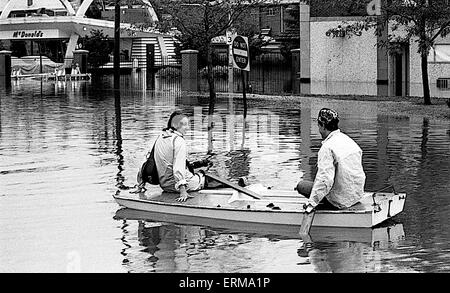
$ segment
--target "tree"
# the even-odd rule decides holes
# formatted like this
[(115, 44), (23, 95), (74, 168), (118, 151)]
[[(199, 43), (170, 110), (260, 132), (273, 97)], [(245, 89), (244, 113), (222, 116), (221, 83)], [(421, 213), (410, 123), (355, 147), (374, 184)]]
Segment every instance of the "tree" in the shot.
[(2, 41), (0, 39), (0, 51), (5, 50), (6, 50), (6, 48)]
[(446, 0), (411, 0), (407, 1), (393, 0), (390, 4), (382, 7), (382, 13), (381, 18), (384, 23), (388, 23), (391, 19), (394, 23), (391, 27), (394, 32), (404, 27), (406, 33), (403, 37), (395, 33), (388, 36), (388, 41), (407, 42), (413, 40), (418, 43), (418, 50), (421, 60), (421, 69), (423, 86), (424, 104), (430, 105), (431, 103), (428, 73), (428, 55), (438, 37), (444, 37), (450, 33), (450, 3)]
[[(380, 44), (391, 50), (396, 50), (395, 44), (417, 42), (418, 46), (417, 54), (420, 54), (424, 104), (429, 106), (431, 102), (428, 72), (428, 56), (438, 37), (446, 37), (450, 32), (450, 1), (446, 0), (385, 0), (380, 11), (382, 15), (374, 16), (365, 16), (363, 21), (350, 24), (341, 27), (341, 29), (358, 34), (363, 30), (374, 28), (377, 35), (381, 35), (389, 24), (391, 33), (387, 34), (387, 41)], [(340, 0), (343, 2), (351, 2), (354, 0)], [(336, 29), (332, 29), (328, 32), (336, 32)]]
[(86, 17), (89, 18), (97, 19), (101, 19), (101, 11), (99, 7), (99, 3), (98, 3), (94, 1), (90, 6), (86, 12)]
[(83, 49), (89, 50), (88, 58), (88, 62), (92, 67), (97, 68), (109, 62), (109, 55), (112, 53), (113, 47), (108, 39), (108, 36), (104, 34), (102, 30), (92, 30), (89, 35), (86, 36), (81, 39), (81, 43), (83, 44)]
[(249, 45), (251, 53), (257, 55), (261, 54), (260, 47), (268, 42), (261, 38), (255, 37), (259, 32), (258, 23), (260, 19), (251, 19), (247, 12), (261, 4), (269, 2), (276, 3), (280, 0), (235, 0), (231, 1), (221, 0), (209, 1), (211, 0), (97, 0), (101, 7), (114, 4), (117, 1), (131, 5), (136, 5), (151, 6), (154, 10), (159, 20), (157, 23), (150, 22), (146, 24), (132, 25), (130, 29), (146, 30), (151, 29), (157, 30), (164, 33), (169, 33), (175, 36), (181, 44), (176, 47), (176, 51), (187, 49), (195, 49), (199, 51), (199, 63), (207, 65), (207, 72), (210, 97), (209, 110), (210, 115), (213, 114), (216, 98), (216, 94), (214, 86), (214, 77), (212, 71), (214, 56), (214, 51), (210, 41), (217, 36), (224, 35), (228, 28), (234, 27), (237, 33), (249, 37)]
[[(236, 33), (240, 35), (248, 37), (249, 44), (250, 58), (254, 60), (255, 58), (263, 53), (262, 47), (268, 44), (272, 39), (271, 37), (261, 35), (261, 31), (259, 25), (259, 19), (254, 17), (259, 17), (259, 8), (255, 5), (246, 12), (236, 19), (232, 26)], [(249, 10), (253, 10), (257, 13), (251, 14)], [(253, 14), (253, 17), (249, 16)]]
[[(176, 36), (183, 46), (198, 50), (200, 57), (205, 59), (207, 64), (207, 76), (209, 91), (209, 115), (213, 115), (216, 99), (216, 93), (214, 85), (214, 78), (212, 70), (213, 66), (213, 48), (210, 41), (217, 36), (224, 35), (226, 31), (236, 24), (245, 17), (245, 13), (254, 7), (262, 3), (267, 2), (267, 0), (237, 0), (231, 1), (217, 0), (213, 1), (203, 0), (183, 0), (179, 1), (163, 0), (159, 0), (158, 3), (162, 13), (171, 17), (166, 18), (178, 32)], [(159, 21), (166, 21), (161, 19)]]

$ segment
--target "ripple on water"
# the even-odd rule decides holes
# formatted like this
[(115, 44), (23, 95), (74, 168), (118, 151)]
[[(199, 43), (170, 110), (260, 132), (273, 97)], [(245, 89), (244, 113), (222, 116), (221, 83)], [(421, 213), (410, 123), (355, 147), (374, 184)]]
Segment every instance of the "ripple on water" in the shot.
[[(398, 191), (406, 191), (408, 195), (404, 212), (397, 217), (403, 223), (405, 238), (394, 246), (378, 249), (369, 243), (345, 241), (337, 243), (330, 240), (319, 244), (309, 260), (297, 255), (298, 239), (246, 233), (232, 233), (212, 227), (193, 227), (177, 223), (148, 226), (149, 222), (112, 218), (118, 207), (111, 199), (118, 184), (135, 185), (137, 170), (160, 129), (165, 126), (167, 118), (174, 109), (182, 109), (194, 115), (187, 142), (195, 158), (203, 158), (208, 149), (208, 135), (206, 129), (207, 100), (171, 92), (154, 92), (142, 90), (121, 91), (121, 112), (115, 110), (113, 91), (101, 89), (110, 83), (104, 80), (97, 84), (88, 84), (65, 88), (54, 84), (43, 84), (42, 93), (35, 93), (42, 84), (34, 82), (14, 85), (10, 93), (2, 92), (0, 108), (0, 171), (2, 207), (9, 211), (14, 210), (14, 220), (0, 226), (1, 243), (16, 243), (8, 246), (8, 259), (1, 255), (0, 260), (13, 270), (23, 270), (45, 260), (53, 271), (65, 270), (59, 260), (66, 259), (66, 252), (57, 247), (81, 251), (86, 267), (104, 270), (143, 272), (253, 272), (345, 271), (360, 272), (447, 271), (450, 263), (448, 257), (450, 239), (448, 221), (450, 210), (449, 194), (450, 186), (450, 124), (446, 121), (389, 115), (379, 112), (374, 102), (359, 103), (325, 100), (292, 104), (288, 101), (270, 103), (258, 102), (250, 108), (246, 129), (242, 125), (242, 104), (238, 97), (229, 105), (229, 99), (219, 99), (216, 112), (224, 125), (213, 130), (213, 171), (233, 180), (240, 176), (248, 176), (250, 183), (261, 182), (283, 189), (290, 189), (299, 178), (314, 178), (321, 138), (316, 126), (316, 112), (323, 106), (336, 108), (340, 114), (342, 130), (354, 138), (362, 148), (367, 190), (376, 190), (392, 182)], [(55, 257), (44, 258), (32, 253), (36, 247), (53, 247)], [(33, 246), (26, 241), (17, 243), (16, 239), (33, 239)], [(98, 247), (101, 257), (91, 257)], [(229, 118), (236, 118), (232, 129)], [(235, 116), (230, 116), (229, 109), (234, 109)], [(116, 113), (122, 113), (119, 121)]]

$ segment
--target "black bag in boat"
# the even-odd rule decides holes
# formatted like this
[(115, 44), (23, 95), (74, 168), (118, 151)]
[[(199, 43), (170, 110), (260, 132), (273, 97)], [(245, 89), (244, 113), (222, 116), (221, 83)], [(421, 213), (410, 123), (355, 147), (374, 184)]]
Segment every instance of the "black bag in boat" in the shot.
[(150, 153), (147, 157), (147, 159), (142, 165), (138, 173), (137, 178), (139, 185), (146, 183), (149, 183), (153, 185), (159, 185), (159, 178), (158, 174), (154, 157), (154, 145)]
[(194, 169), (195, 169), (203, 167), (211, 166), (212, 164), (212, 162), (207, 159), (197, 161), (191, 162), (190, 163), (187, 159), (186, 161), (186, 165), (189, 171), (194, 174), (195, 173)]
[[(149, 183), (153, 185), (159, 185), (159, 178), (154, 157), (154, 149), (156, 144), (156, 140), (151, 151), (147, 157), (147, 159), (142, 165), (138, 173), (137, 177), (137, 181), (140, 186), (146, 183)], [(213, 165), (207, 158), (202, 160), (191, 163), (186, 159), (186, 165), (190, 172), (194, 174), (194, 169), (210, 165)], [(173, 149), (175, 153), (175, 141), (177, 137), (175, 137), (173, 141)]]

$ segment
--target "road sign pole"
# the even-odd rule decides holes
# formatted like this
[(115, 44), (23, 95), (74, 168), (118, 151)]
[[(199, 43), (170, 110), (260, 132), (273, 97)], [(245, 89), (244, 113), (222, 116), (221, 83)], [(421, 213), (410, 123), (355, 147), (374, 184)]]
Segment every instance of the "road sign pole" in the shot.
[(243, 99), (244, 107), (244, 119), (246, 118), (247, 112), (246, 88), (245, 83), (245, 71), (250, 71), (250, 58), (249, 53), (248, 38), (241, 36), (235, 36), (232, 40), (231, 44), (232, 53), (233, 67), (240, 69), (241, 74), (242, 86)]
[(246, 118), (247, 114), (247, 106), (246, 93), (245, 76), (246, 71), (245, 70), (241, 70), (242, 86), (243, 99), (244, 109), (244, 119)]
[(228, 91), (229, 93), (233, 93), (234, 91), (234, 79), (233, 72), (234, 74), (233, 59), (233, 55), (232, 44), (230, 43), (228, 47), (229, 47), (229, 51), (228, 60), (229, 60), (228, 65)]

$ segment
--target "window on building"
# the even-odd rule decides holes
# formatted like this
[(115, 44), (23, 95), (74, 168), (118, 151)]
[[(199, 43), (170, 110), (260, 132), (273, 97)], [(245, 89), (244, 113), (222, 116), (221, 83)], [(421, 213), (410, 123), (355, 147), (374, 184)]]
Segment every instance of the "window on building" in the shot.
[(445, 63), (450, 63), (450, 44), (436, 44), (430, 51), (428, 58), (428, 62)]
[(55, 11), (55, 16), (66, 16), (67, 15), (67, 11)]
[(273, 8), (268, 8), (267, 13), (268, 16), (275, 16), (275, 9)]

